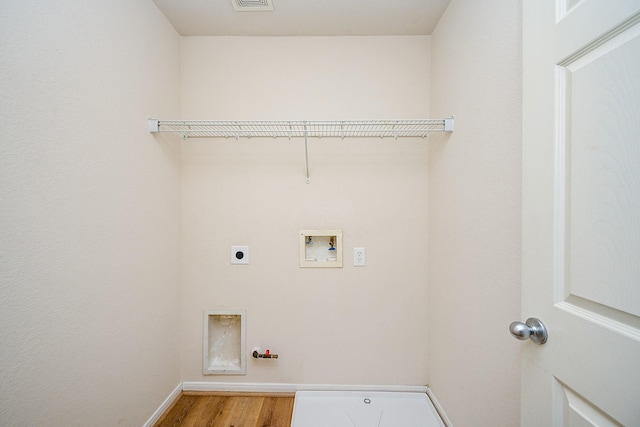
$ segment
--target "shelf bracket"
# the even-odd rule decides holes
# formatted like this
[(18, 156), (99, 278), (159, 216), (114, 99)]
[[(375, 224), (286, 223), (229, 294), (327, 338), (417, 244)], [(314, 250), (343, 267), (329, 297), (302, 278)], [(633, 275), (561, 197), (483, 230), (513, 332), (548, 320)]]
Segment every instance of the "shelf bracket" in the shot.
[(444, 131), (447, 132), (453, 132), (454, 130), (455, 116), (450, 116), (452, 117), (446, 118), (444, 120)]
[(154, 133), (156, 133), (160, 131), (160, 121), (157, 119), (148, 118), (148, 128), (149, 132)]

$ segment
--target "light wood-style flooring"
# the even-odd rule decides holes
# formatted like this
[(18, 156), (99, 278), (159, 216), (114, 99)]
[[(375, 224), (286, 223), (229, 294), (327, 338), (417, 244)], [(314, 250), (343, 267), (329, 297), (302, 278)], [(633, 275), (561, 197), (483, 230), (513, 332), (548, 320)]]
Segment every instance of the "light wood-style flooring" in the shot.
[(154, 427), (198, 427), (202, 426), (213, 427), (290, 427), (294, 401), (294, 394), (263, 394), (243, 393), (239, 394), (217, 393), (183, 393), (172, 407), (157, 422)]

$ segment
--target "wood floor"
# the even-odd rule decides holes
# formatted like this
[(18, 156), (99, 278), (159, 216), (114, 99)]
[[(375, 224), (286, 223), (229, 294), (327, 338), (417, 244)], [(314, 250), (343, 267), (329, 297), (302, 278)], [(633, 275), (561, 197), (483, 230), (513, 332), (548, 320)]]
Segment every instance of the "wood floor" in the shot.
[(294, 394), (251, 394), (247, 393), (239, 394), (209, 393), (203, 394), (184, 393), (153, 427), (197, 427), (203, 426), (214, 427), (290, 427), (291, 418), (293, 410)]

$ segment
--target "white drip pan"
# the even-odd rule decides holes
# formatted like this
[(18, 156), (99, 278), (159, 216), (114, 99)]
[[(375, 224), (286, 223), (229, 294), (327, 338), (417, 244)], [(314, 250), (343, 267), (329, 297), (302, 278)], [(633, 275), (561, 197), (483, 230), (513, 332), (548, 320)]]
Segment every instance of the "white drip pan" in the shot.
[(445, 426), (426, 394), (420, 393), (390, 392), (342, 392), (300, 391), (296, 392), (291, 427), (399, 427), (441, 427)]

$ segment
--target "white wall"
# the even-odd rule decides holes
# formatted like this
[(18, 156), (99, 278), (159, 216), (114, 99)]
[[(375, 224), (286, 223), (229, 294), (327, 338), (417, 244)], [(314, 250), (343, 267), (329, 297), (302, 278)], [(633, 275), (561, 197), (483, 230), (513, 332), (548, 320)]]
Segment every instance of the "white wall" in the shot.
[(511, 426), (519, 424), (519, 352), (521, 343), (511, 338), (507, 329), (510, 322), (520, 317), (521, 119), (521, 16), (519, 3), (506, 0), (467, 1), (453, 0), (432, 35), (431, 106), (433, 116), (456, 114), (456, 131), (448, 137), (429, 145), (429, 315), (430, 335), (429, 352), (431, 388), (456, 427), (471, 426)]
[[(190, 140), (182, 145), (182, 365), (184, 381), (218, 381), (339, 384), (426, 384), (427, 378), (426, 354), (427, 350), (427, 140), (309, 140), (311, 184), (305, 184), (304, 140)], [(182, 44), (182, 114), (185, 119), (372, 119), (429, 117), (429, 36), (416, 37), (234, 38), (184, 37)], [(279, 360), (250, 360), (246, 377), (202, 376), (202, 311), (216, 308), (247, 309), (248, 347), (258, 344), (280, 354)], [(334, 228), (343, 229), (345, 257), (343, 269), (302, 269), (298, 267), (298, 230)], [(245, 266), (230, 265), (230, 245), (250, 245), (251, 265)], [(353, 267), (353, 246), (366, 247), (367, 266)]]
[(0, 109), (0, 338), (0, 424), (16, 426), (37, 425), (84, 426), (141, 426), (180, 380), (178, 340), (179, 166), (177, 144), (151, 135), (146, 130), (147, 115), (174, 116), (179, 113), (179, 37), (150, 0), (66, 1), (49, 2), (16, 0), (4, 1), (0, 9), (0, 91), (2, 98)]

